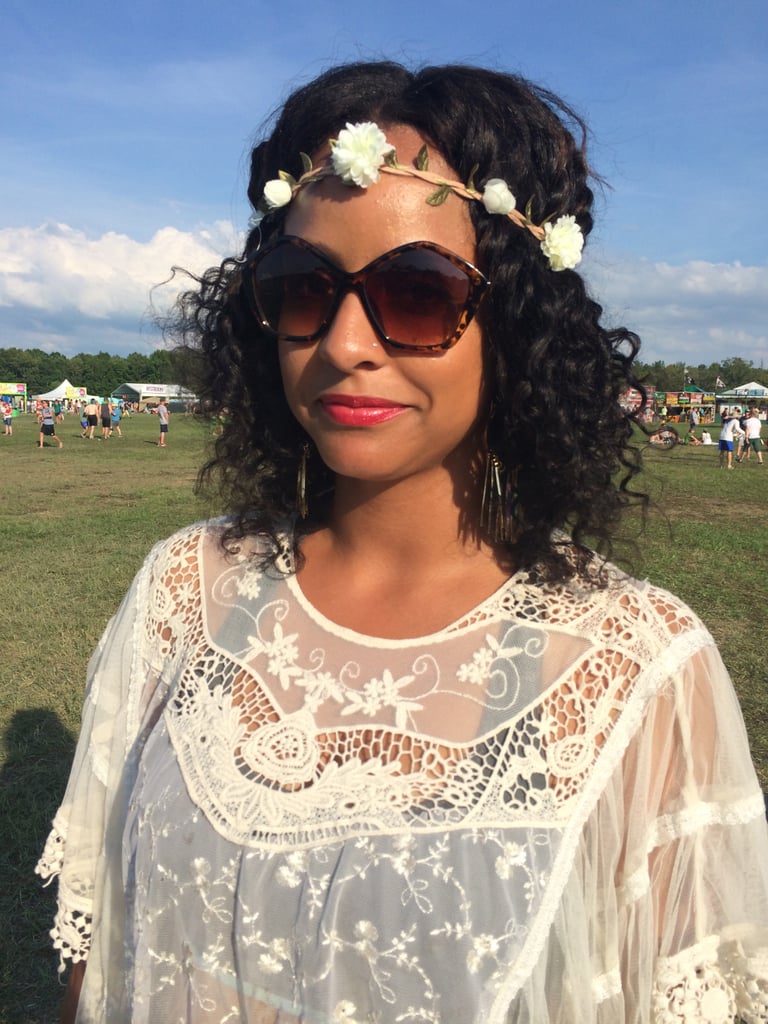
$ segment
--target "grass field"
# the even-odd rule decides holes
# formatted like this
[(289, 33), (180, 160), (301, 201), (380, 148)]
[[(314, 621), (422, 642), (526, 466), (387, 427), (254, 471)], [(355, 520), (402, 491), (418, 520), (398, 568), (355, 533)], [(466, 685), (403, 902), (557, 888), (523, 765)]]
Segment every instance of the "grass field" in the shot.
[[(193, 496), (192, 487), (209, 429), (195, 420), (172, 416), (167, 450), (157, 448), (157, 418), (144, 414), (123, 421), (123, 438), (83, 441), (74, 416), (58, 429), (65, 448), (37, 448), (37, 423), (31, 415), (15, 419), (13, 438), (0, 437), (0, 461), (4, 491), (0, 515), (0, 560), (3, 588), (0, 703), (0, 921), (0, 1024), (47, 1024), (55, 1020), (61, 992), (56, 980), (56, 963), (47, 933), (53, 913), (53, 890), (40, 888), (33, 869), (63, 791), (77, 733), (86, 661), (151, 545), (180, 526), (217, 511)], [(762, 469), (753, 461), (730, 472), (718, 470), (716, 449), (679, 447), (669, 452), (648, 451), (643, 485), (656, 502), (645, 533), (638, 538), (636, 521), (627, 522), (627, 534), (637, 537), (634, 571), (676, 592), (698, 612), (715, 636), (737, 686), (762, 787), (768, 789), (768, 725), (764, 711), (768, 694), (768, 658), (764, 592), (768, 573), (768, 460)]]

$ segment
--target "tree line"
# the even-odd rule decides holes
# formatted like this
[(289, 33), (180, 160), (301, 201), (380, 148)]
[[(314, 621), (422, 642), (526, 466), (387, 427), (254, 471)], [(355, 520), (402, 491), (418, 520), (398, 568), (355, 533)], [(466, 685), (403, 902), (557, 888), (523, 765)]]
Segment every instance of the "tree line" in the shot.
[(654, 385), (656, 390), (670, 392), (681, 391), (687, 385), (695, 385), (709, 392), (714, 392), (724, 387), (733, 388), (752, 381), (768, 385), (768, 372), (762, 366), (758, 368), (751, 362), (738, 358), (730, 358), (718, 363), (694, 366), (680, 362), (667, 364), (661, 361), (646, 363), (639, 361), (635, 364), (637, 375), (643, 382)]
[(95, 354), (85, 353), (67, 357), (59, 353), (48, 353), (38, 349), (0, 348), (0, 382), (26, 383), (29, 396), (52, 390), (67, 378), (73, 386), (85, 388), (89, 394), (108, 395), (123, 383), (132, 382), (166, 384), (180, 383), (180, 368), (172, 352), (158, 348), (148, 355), (133, 353), (127, 356), (111, 355), (105, 352)]
[[(105, 352), (94, 354), (85, 353), (67, 357), (59, 353), (48, 353), (38, 349), (0, 348), (0, 382), (26, 383), (30, 396), (51, 390), (66, 378), (76, 387), (83, 387), (91, 394), (109, 394), (117, 387), (127, 382), (184, 384), (189, 377), (179, 356), (166, 349), (156, 349), (150, 354), (132, 353), (127, 356), (111, 355)], [(694, 366), (680, 362), (667, 364), (661, 361), (650, 363), (636, 362), (637, 374), (642, 380), (655, 386), (658, 391), (679, 391), (688, 384), (694, 384), (708, 391), (718, 390), (718, 378), (729, 388), (754, 380), (768, 385), (768, 371), (740, 358), (731, 358), (718, 363)]]

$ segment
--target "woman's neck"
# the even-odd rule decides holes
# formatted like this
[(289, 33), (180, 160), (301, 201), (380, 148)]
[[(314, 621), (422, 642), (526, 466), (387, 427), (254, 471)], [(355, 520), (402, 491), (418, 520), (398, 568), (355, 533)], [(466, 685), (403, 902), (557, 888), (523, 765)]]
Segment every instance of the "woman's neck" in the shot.
[(411, 637), (434, 633), (462, 616), (495, 591), (510, 574), (510, 566), (502, 564), (477, 528), (480, 498), (474, 491), (457, 500), (451, 477), (416, 477), (388, 485), (338, 479), (332, 512), (326, 525), (302, 540), (303, 562), (297, 577), (306, 596), (329, 619), (370, 636)]

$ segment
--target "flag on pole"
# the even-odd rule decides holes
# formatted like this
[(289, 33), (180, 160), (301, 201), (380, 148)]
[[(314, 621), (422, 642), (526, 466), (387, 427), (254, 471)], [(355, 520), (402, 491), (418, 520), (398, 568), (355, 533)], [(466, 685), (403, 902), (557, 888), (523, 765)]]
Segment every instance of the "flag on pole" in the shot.
[(717, 376), (716, 381), (716, 388), (723, 388), (727, 386), (720, 376)]

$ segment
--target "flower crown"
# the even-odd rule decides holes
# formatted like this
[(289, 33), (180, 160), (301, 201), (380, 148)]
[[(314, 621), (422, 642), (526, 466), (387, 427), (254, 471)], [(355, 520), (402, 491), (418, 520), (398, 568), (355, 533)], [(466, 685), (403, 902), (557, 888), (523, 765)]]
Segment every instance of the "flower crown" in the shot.
[(572, 215), (563, 215), (554, 220), (550, 218), (538, 226), (530, 218), (530, 200), (525, 214), (516, 209), (516, 200), (505, 181), (497, 178), (488, 179), (481, 193), (474, 185), (475, 165), (466, 184), (456, 181), (448, 181), (429, 171), (429, 157), (426, 143), (420, 150), (414, 167), (399, 165), (394, 147), (386, 139), (384, 132), (374, 122), (348, 123), (336, 139), (330, 140), (331, 162), (315, 169), (308, 154), (300, 153), (304, 172), (298, 179), (281, 170), (278, 177), (267, 182), (250, 224), (253, 228), (272, 211), (287, 205), (302, 186), (335, 174), (346, 184), (367, 188), (378, 181), (381, 173), (413, 177), (435, 184), (438, 188), (426, 200), (429, 205), (440, 206), (451, 192), (465, 199), (481, 201), (488, 213), (504, 215), (539, 240), (541, 249), (553, 271), (575, 268), (580, 263), (584, 241), (581, 229)]

